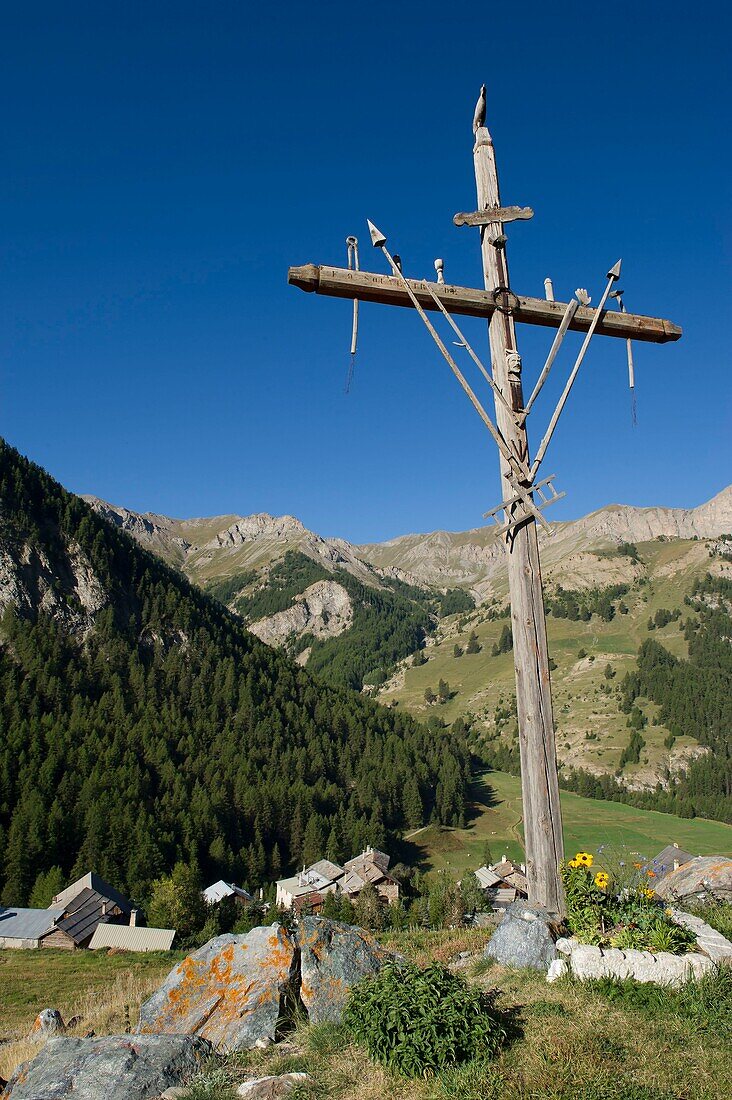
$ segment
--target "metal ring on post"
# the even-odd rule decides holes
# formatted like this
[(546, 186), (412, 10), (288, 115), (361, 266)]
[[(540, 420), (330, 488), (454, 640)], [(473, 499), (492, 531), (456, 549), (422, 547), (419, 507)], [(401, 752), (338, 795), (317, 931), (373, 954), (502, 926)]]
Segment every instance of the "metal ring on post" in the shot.
[[(492, 295), (496, 308), (502, 313), (509, 316), (519, 307), (520, 303), (518, 296), (506, 286), (498, 286), (493, 290)], [(500, 300), (503, 295), (504, 301)]]

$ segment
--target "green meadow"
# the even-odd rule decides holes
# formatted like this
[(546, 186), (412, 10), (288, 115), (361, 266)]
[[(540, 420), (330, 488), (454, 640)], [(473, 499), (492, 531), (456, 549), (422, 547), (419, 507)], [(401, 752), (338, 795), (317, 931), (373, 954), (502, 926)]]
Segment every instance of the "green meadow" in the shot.
[[(571, 854), (578, 850), (597, 851), (600, 845), (614, 850), (623, 849), (652, 859), (666, 844), (675, 843), (695, 855), (714, 854), (732, 855), (732, 826), (703, 819), (681, 819), (672, 815), (638, 809), (619, 803), (584, 798), (569, 792), (561, 792), (565, 849)], [(408, 837), (409, 858), (421, 865), (424, 870), (446, 870), (458, 876), (475, 869), (485, 862), (488, 852), (494, 861), (506, 854), (512, 859), (523, 860), (522, 804), (520, 778), (496, 771), (490, 771), (477, 776), (473, 782), (467, 827), (463, 829), (430, 826)]]

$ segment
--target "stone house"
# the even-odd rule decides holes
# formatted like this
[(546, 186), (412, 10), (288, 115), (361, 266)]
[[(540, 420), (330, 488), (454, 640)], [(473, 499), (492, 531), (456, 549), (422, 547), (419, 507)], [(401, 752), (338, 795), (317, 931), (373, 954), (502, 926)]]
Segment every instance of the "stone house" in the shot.
[(90, 872), (53, 897), (53, 908), (62, 908), (62, 914), (56, 917), (51, 927), (40, 938), (40, 948), (49, 947), (71, 950), (88, 947), (96, 929), (101, 924), (110, 923), (137, 926), (138, 912), (129, 900), (94, 872)]
[(354, 902), (367, 884), (372, 885), (381, 899), (388, 904), (394, 904), (399, 896), (399, 882), (387, 872), (391, 856), (372, 848), (368, 848), (342, 866), (326, 859), (321, 859), (290, 878), (278, 880), (276, 902), (278, 907), (299, 911), (305, 907), (312, 912), (316, 912), (322, 907), (325, 897), (330, 893), (347, 896)]
[(495, 865), (479, 867), (474, 873), (486, 897), (494, 911), (503, 911), (516, 900), (528, 897), (528, 888), (524, 865), (517, 864), (505, 857)]

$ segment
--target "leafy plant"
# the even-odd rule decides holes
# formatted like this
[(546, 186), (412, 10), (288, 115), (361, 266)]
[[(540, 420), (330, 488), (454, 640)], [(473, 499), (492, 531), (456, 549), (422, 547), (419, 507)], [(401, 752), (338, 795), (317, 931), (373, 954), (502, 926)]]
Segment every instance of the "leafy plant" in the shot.
[(373, 1059), (409, 1077), (430, 1076), (448, 1067), (493, 1053), (507, 1038), (506, 1020), (495, 1005), (496, 993), (472, 988), (459, 976), (434, 963), (423, 969), (408, 963), (389, 963), (376, 975), (365, 978), (352, 990), (344, 1012), (344, 1023), (356, 1042), (363, 1044)]

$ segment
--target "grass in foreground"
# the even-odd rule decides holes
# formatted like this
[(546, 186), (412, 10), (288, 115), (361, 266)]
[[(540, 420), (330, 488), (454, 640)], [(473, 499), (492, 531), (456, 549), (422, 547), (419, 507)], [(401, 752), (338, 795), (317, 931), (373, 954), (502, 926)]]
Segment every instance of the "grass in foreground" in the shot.
[(732, 971), (722, 971), (680, 991), (666, 991), (630, 983), (579, 983), (568, 981), (548, 985), (540, 973), (477, 966), (486, 932), (471, 932), (469, 942), (459, 932), (427, 933), (412, 931), (391, 936), (388, 944), (419, 960), (473, 949), (475, 962), (462, 971), (476, 988), (502, 990), (497, 1005), (516, 1015), (518, 1032), (494, 1058), (468, 1063), (424, 1080), (409, 1080), (373, 1063), (341, 1026), (300, 1024), (283, 1045), (232, 1056), (209, 1085), (201, 1079), (190, 1093), (190, 1100), (230, 1100), (234, 1087), (248, 1073), (266, 1075), (304, 1070), (312, 1079), (289, 1094), (295, 1100), (488, 1100), (726, 1100), (732, 1093)]
[[(461, 972), (479, 989), (499, 989), (498, 1007), (515, 1014), (518, 1034), (491, 1060), (468, 1063), (426, 1080), (411, 1081), (374, 1064), (339, 1025), (310, 1026), (302, 1020), (287, 1040), (266, 1050), (239, 1053), (216, 1065), (189, 1087), (187, 1100), (231, 1100), (237, 1083), (253, 1072), (260, 1075), (304, 1071), (313, 1079), (289, 1094), (292, 1100), (500, 1100), (725, 1100), (732, 1092), (732, 971), (722, 971), (678, 993), (630, 983), (546, 983), (543, 974), (482, 965), (482, 949), (491, 933), (475, 929), (438, 932), (408, 931), (381, 937), (384, 944), (422, 965), (435, 958), (444, 964), (470, 950), (472, 958)], [(0, 1001), (14, 1004), (15, 1034), (24, 1034), (40, 1008), (52, 1003), (68, 1014), (81, 1008), (87, 1013), (81, 1034), (93, 1027), (98, 1034), (120, 1031), (125, 1003), (137, 1006), (178, 957), (78, 956), (47, 952), (1, 952), (0, 957)], [(35, 1052), (17, 1043), (0, 1046), (0, 1075), (7, 1077), (9, 1055), (18, 1062)], [(23, 985), (34, 991), (32, 1004), (19, 1007)]]

